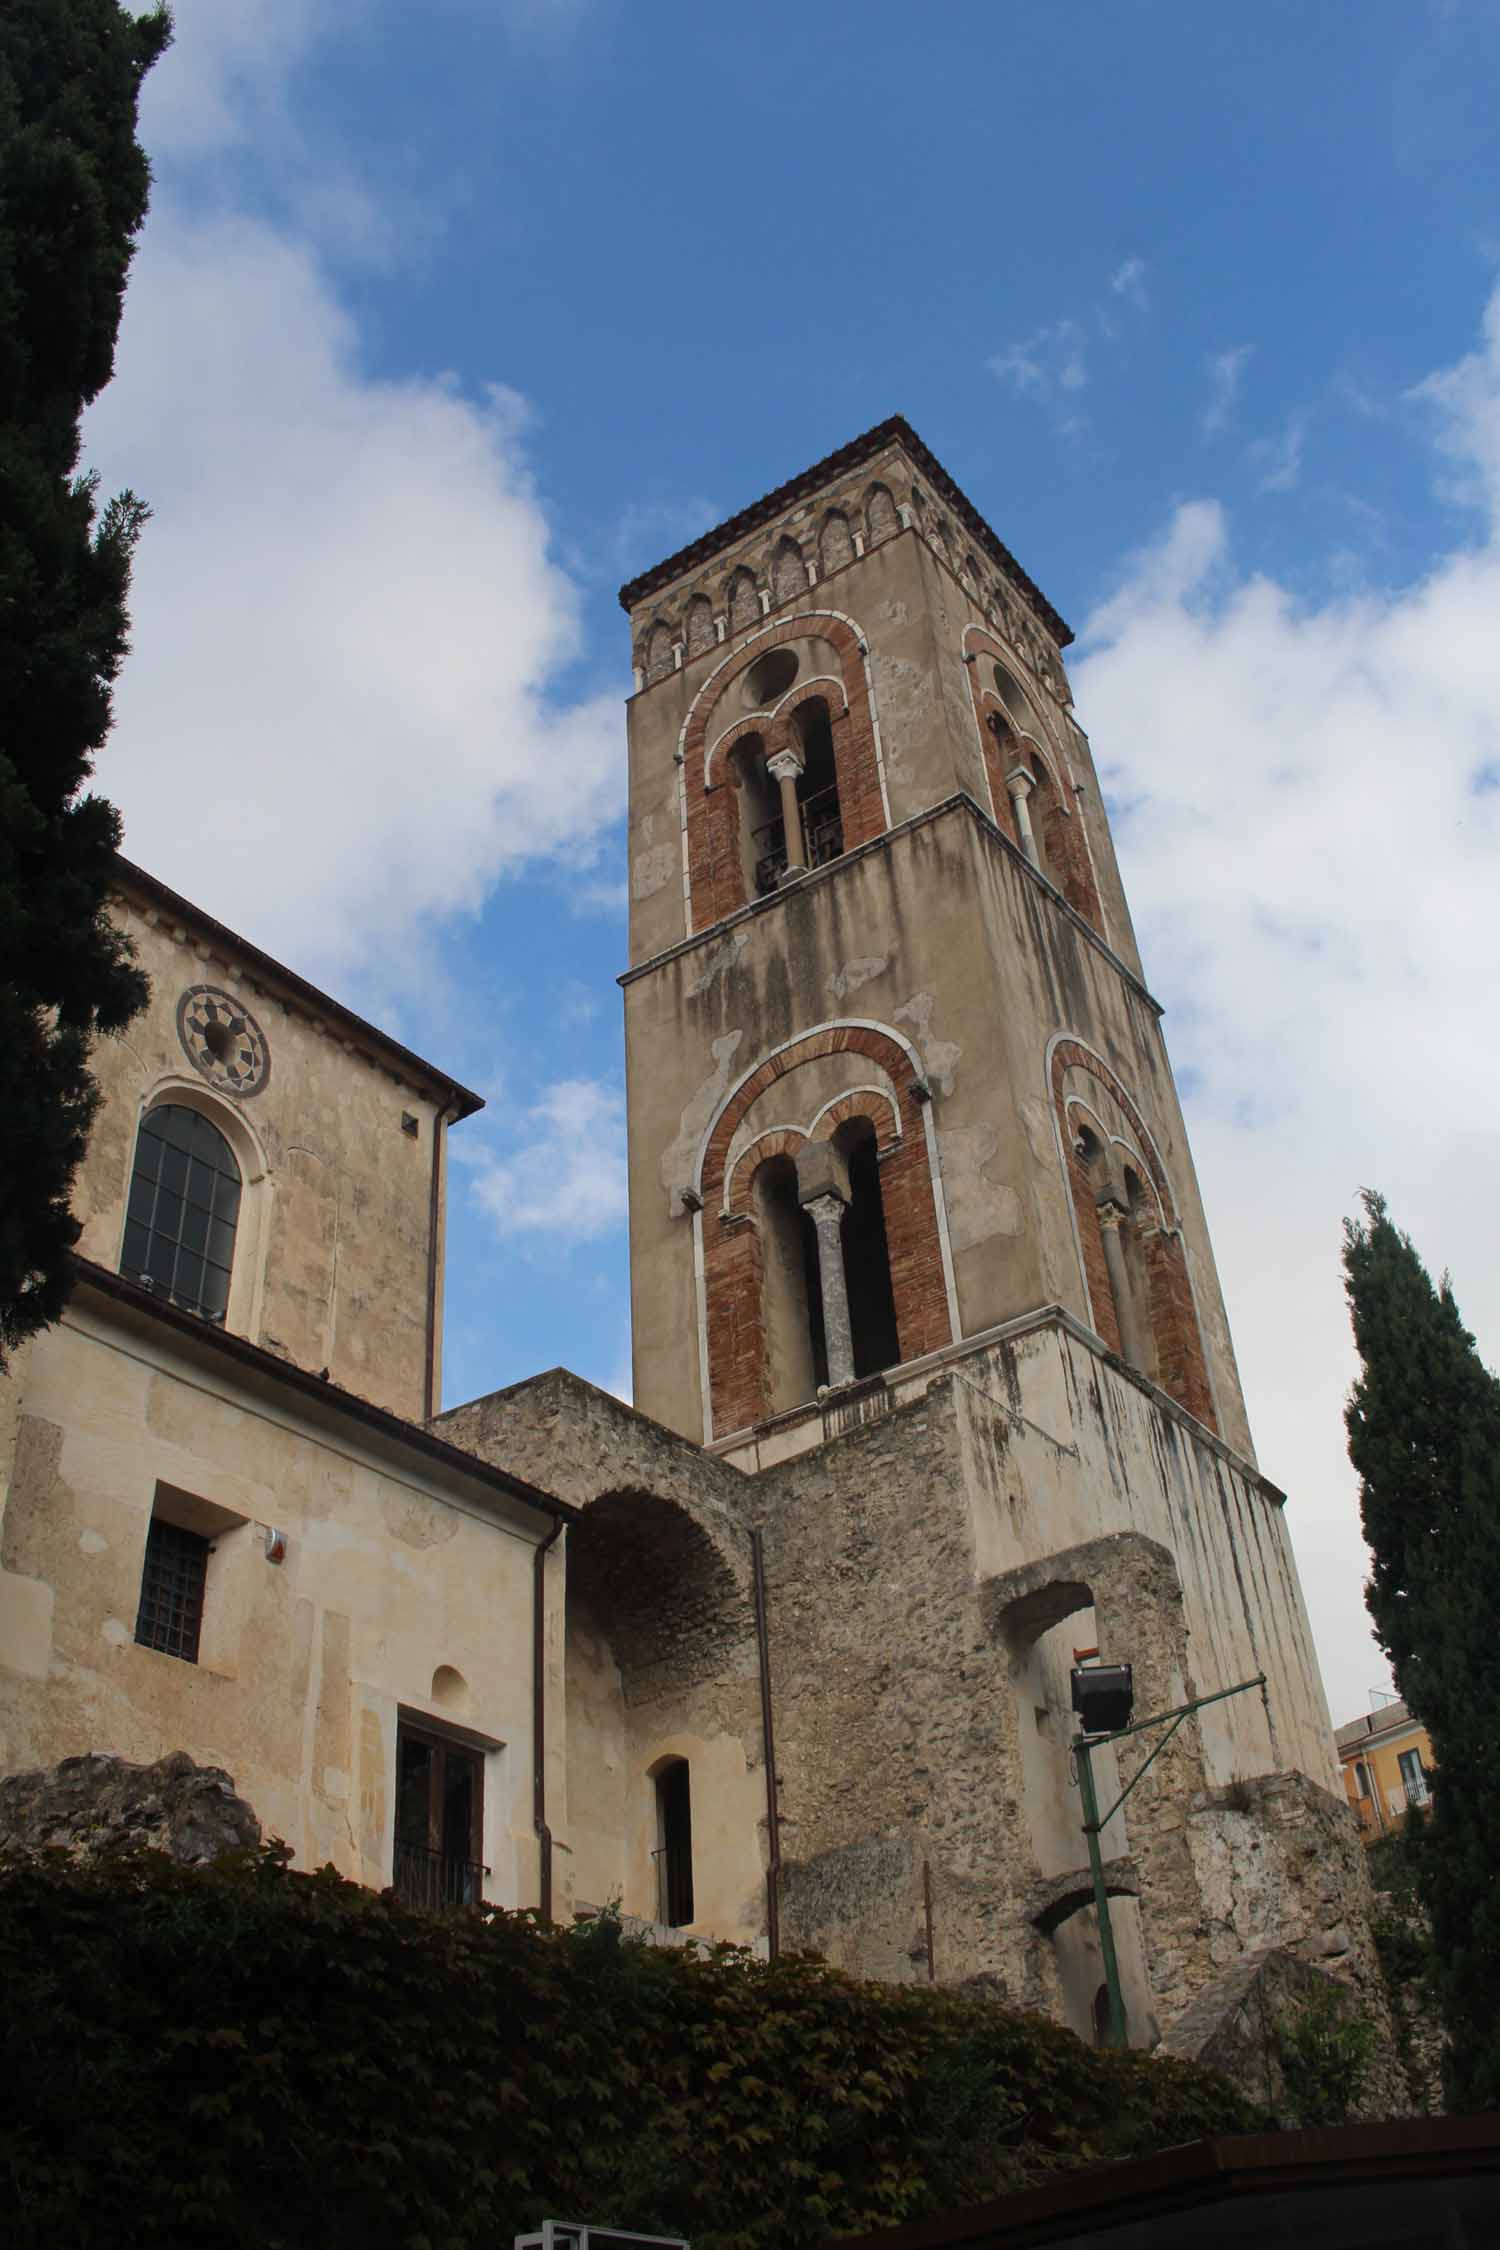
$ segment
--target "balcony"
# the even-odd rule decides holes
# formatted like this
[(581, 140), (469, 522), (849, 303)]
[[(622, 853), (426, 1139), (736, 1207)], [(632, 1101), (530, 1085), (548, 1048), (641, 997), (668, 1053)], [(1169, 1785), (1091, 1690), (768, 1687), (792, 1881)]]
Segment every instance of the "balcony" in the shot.
[[(804, 865), (816, 869), (842, 854), (844, 848), (843, 831), (836, 787), (830, 787), (798, 801), (804, 844)], [(755, 850), (755, 886), (758, 896), (770, 896), (777, 888), (789, 862), (783, 820), (778, 818), (753, 831)]]
[(480, 1863), (463, 1860), (425, 1846), (397, 1842), (395, 1849), (393, 1879), (394, 1894), (405, 1904), (435, 1910), (482, 1903), (485, 1877), (491, 1871)]

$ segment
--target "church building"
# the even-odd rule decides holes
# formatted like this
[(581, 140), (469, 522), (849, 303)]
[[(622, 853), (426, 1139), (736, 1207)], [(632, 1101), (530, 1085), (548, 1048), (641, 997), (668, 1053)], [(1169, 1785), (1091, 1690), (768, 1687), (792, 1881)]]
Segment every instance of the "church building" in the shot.
[[(635, 1409), (559, 1369), (439, 1413), (446, 1138), (477, 1098), (137, 869), (120, 864), (117, 908), (153, 984), (148, 1013), (95, 1056), (105, 1101), (79, 1186), (79, 1282), (64, 1321), (21, 1353), (0, 1393), (0, 1770), (101, 1750), (143, 1761), (177, 1748), (222, 1767), (295, 1856), (424, 1902), (538, 1906), (558, 1920), (614, 1904), (653, 1937), (813, 1947), (859, 1975), (989, 1984), (1094, 2036), (1102, 1973), (1071, 1747), (1075, 1651), (1132, 1664), (1140, 1716), (1264, 1675), (1181, 1725), (1104, 1831), (1106, 1871), (1132, 2041), (1150, 2046), (1237, 1960), (1273, 1942), (1372, 1988), (1367, 1896), (1278, 1490), (1259, 1472), (1160, 1017), (1137, 950), (1089, 746), (1071, 708), (1064, 620), (904, 420), (885, 422), (622, 589), (633, 638), (626, 1037)], [(1096, 1760), (1106, 1806), (1152, 1748), (1136, 1741)]]

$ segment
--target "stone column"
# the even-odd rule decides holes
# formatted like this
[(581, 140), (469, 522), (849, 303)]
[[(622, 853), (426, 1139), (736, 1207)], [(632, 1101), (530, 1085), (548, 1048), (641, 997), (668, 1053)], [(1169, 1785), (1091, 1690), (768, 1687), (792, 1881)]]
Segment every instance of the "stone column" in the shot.
[(1006, 787), (1012, 801), (1021, 845), (1030, 862), (1040, 870), (1040, 857), (1029, 810), (1028, 799), (1035, 785), (1033, 777), (1024, 767), (1017, 766), (1006, 777)]
[(806, 855), (796, 785), (804, 770), (803, 761), (799, 753), (788, 749), (779, 752), (767, 759), (767, 769), (779, 785), (787, 860), (787, 873), (806, 870)]
[(841, 1229), (845, 1205), (842, 1198), (832, 1191), (811, 1198), (804, 1207), (815, 1222), (829, 1388), (838, 1388), (854, 1381), (852, 1333), (842, 1252)]
[(1147, 1362), (1121, 1228), (1129, 1220), (1129, 1207), (1121, 1190), (1111, 1183), (1099, 1192), (1096, 1199), (1105, 1262), (1116, 1310), (1123, 1356), (1129, 1365), (1139, 1370), (1145, 1370)]

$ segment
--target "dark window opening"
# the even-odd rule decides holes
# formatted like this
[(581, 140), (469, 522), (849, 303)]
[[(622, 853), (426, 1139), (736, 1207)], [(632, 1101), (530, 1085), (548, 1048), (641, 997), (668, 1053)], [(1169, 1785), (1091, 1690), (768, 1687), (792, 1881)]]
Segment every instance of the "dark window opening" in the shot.
[(1109, 2043), (1110, 2013), (1109, 1992), (1106, 1984), (1100, 1983), (1094, 1996), (1091, 2010), (1094, 2042), (1096, 2046), (1105, 2047)]
[(226, 1314), (241, 1192), (241, 1174), (227, 1140), (206, 1117), (181, 1105), (162, 1105), (143, 1118), (137, 1138), (120, 1271), (184, 1309), (220, 1325)]
[(805, 766), (796, 786), (804, 834), (806, 865), (819, 868), (844, 851), (842, 820), (838, 795), (836, 765), (831, 723), (826, 705), (816, 698), (796, 712), (795, 722)]
[(900, 1352), (874, 1127), (868, 1119), (856, 1119), (840, 1129), (836, 1142), (848, 1162), (851, 1198), (842, 1223), (842, 1244), (851, 1329), (856, 1380), (898, 1364)]
[(828, 1364), (817, 1232), (815, 1224), (807, 1210), (799, 1206), (799, 1230), (802, 1254), (808, 1330), (813, 1369), (814, 1393), (828, 1384)]
[(148, 1532), (135, 1639), (137, 1643), (197, 1664), (210, 1541), (153, 1515)]
[(685, 1760), (673, 1760), (658, 1773), (656, 1783), (659, 1845), (655, 1856), (658, 1869), (659, 1897), (659, 1919), (669, 1927), (684, 1927), (694, 1920), (691, 1813), (689, 1767)]
[(431, 1908), (480, 1904), (487, 1868), (482, 1864), (483, 1762), (480, 1752), (439, 1735), (404, 1726), (398, 1730), (396, 1823), (393, 1888), (405, 1903)]

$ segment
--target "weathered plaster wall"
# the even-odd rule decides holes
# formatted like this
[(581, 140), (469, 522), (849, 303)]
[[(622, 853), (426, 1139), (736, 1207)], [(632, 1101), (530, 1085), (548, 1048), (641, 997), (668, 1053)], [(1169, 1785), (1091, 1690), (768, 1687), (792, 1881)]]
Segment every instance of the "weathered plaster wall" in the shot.
[[(731, 1092), (760, 1059), (820, 1023), (875, 1023), (910, 1045), (930, 1088), (961, 1334), (970, 1335), (1055, 1301), (1093, 1325), (1049, 1075), (1048, 1042), (1063, 1031), (1098, 1054), (1138, 1102), (1176, 1201), (1218, 1427), (1242, 1453), (1251, 1443), (1208, 1234), (1156, 1010), (978, 813), (958, 805), (830, 867), (626, 985), (635, 1391), (645, 1409), (688, 1435), (705, 1431), (701, 1359), (683, 1341), (697, 1333), (702, 1234), (722, 1224), (715, 1210), (695, 1216), (682, 1197), (695, 1185), (700, 1146)], [(763, 1123), (791, 1091), (779, 1083), (756, 1106)], [(793, 1109), (818, 1106), (798, 1089)]]
[(765, 1929), (766, 1791), (744, 1477), (564, 1370), (555, 1371), (449, 1411), (432, 1425), (439, 1434), (492, 1462), (534, 1478), (585, 1512), (564, 1536), (567, 1583), (566, 1792), (549, 1814), (556, 1836), (573, 1854), (576, 1897), (596, 1909), (619, 1899), (626, 1913), (650, 1922), (658, 1915), (656, 1771), (666, 1758), (687, 1760), (692, 1803), (695, 1933), (750, 1943)]
[[(233, 1378), (144, 1319), (131, 1325), (78, 1294), (64, 1324), (35, 1341), (12, 1381), (20, 1402), (13, 1453), (0, 1463), (0, 1671), (0, 1771), (15, 1771), (97, 1749), (148, 1762), (175, 1748), (229, 1771), (268, 1831), (284, 1837), (305, 1867), (327, 1860), (360, 1880), (383, 1886), (391, 1878), (397, 1714), (403, 1710), (470, 1734), (487, 1753), (485, 1854), (496, 1899), (527, 1904), (537, 1896), (530, 1802), (532, 1546), (550, 1526), (528, 1509), (508, 1517), (484, 1488), (385, 1448), (334, 1416)], [(134, 1643), (146, 1533), (160, 1486), (214, 1538), (197, 1665)], [(557, 1573), (549, 1655), (561, 1697), (561, 1573)], [(265, 1527), (287, 1534), (285, 1562), (266, 1561)], [(434, 1674), (443, 1665), (462, 1677), (434, 1702)]]
[[(126, 896), (117, 909), (152, 985), (148, 1010), (122, 1034), (99, 1041), (91, 1062), (104, 1097), (74, 1198), (84, 1255), (113, 1270), (119, 1263), (139, 1118), (159, 1101), (178, 1102), (204, 1112), (230, 1140), (245, 1181), (227, 1326), (313, 1372), (327, 1367), (333, 1380), (404, 1416), (424, 1412), (433, 1137), (441, 1104), (431, 1089), (406, 1081), (268, 983), (192, 927)], [(177, 1007), (184, 990), (205, 983), (227, 990), (253, 1014), (270, 1050), (270, 1074), (260, 1091), (243, 1098), (212, 1087), (196, 1069), (177, 1032)], [(402, 1130), (403, 1115), (417, 1119), (416, 1137)]]

